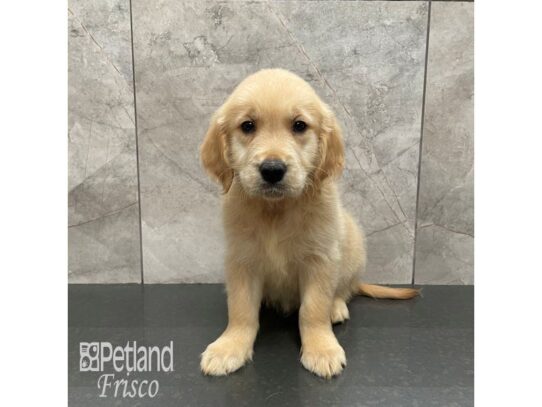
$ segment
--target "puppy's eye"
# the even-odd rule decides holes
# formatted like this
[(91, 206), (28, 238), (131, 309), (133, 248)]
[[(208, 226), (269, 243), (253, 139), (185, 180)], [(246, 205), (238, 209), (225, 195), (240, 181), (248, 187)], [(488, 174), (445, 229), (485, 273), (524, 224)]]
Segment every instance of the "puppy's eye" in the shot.
[(254, 132), (256, 128), (255, 123), (252, 121), (244, 121), (241, 125), (241, 129), (245, 134), (249, 134)]
[(307, 127), (307, 124), (303, 121), (298, 120), (293, 123), (293, 127), (292, 128), (293, 132), (297, 133), (301, 133), (305, 131)]

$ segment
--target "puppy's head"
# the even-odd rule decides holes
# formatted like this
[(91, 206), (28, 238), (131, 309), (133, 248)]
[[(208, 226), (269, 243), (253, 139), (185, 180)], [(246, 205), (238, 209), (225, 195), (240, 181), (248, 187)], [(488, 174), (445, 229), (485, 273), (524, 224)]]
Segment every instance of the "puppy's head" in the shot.
[(303, 80), (290, 72), (279, 69), (261, 70), (246, 78), (235, 90), (214, 115), (201, 149), (201, 156), (204, 167), (211, 176), (222, 183), (225, 193), (229, 189), (235, 177), (248, 195), (273, 200), (300, 196), (306, 189), (317, 187), (323, 179), (340, 173), (343, 167), (344, 151), (340, 129), (332, 112), (319, 98), (311, 87)]

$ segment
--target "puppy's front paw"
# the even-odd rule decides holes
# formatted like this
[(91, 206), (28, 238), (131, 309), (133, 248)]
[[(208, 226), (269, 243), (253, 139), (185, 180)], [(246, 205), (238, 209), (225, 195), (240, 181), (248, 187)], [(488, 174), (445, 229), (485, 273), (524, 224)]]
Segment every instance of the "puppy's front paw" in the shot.
[(341, 373), (346, 364), (346, 360), (345, 353), (342, 347), (338, 343), (330, 347), (309, 349), (304, 349), (302, 352), (301, 361), (303, 366), (308, 370), (324, 378), (328, 379)]
[(245, 364), (248, 360), (252, 360), (253, 351), (251, 346), (246, 346), (224, 337), (220, 337), (214, 342), (209, 345), (206, 350), (202, 353), (200, 366), (203, 373), (207, 375), (220, 376), (226, 375), (237, 370)]

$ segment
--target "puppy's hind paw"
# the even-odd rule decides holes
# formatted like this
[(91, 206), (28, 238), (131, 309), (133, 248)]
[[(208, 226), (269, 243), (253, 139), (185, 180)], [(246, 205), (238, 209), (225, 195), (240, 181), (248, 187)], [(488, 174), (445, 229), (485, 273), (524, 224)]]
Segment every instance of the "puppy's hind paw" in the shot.
[(331, 321), (333, 324), (338, 323), (342, 323), (350, 318), (348, 308), (344, 300), (340, 299), (335, 299), (332, 307), (331, 316)]

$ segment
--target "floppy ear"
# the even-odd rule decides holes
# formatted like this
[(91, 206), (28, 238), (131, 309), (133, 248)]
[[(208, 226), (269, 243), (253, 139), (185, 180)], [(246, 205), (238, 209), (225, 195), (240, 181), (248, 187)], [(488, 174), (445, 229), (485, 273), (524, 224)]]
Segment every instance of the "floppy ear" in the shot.
[(320, 163), (316, 172), (316, 181), (320, 182), (326, 178), (340, 175), (344, 167), (344, 147), (341, 129), (333, 112), (325, 105), (323, 108), (324, 117), (322, 122), (320, 140)]
[(222, 184), (224, 193), (227, 193), (231, 186), (234, 173), (228, 163), (227, 154), (227, 149), (226, 134), (222, 129), (218, 122), (218, 111), (213, 116), (208, 130), (200, 150), (201, 160), (204, 168), (211, 177)]

